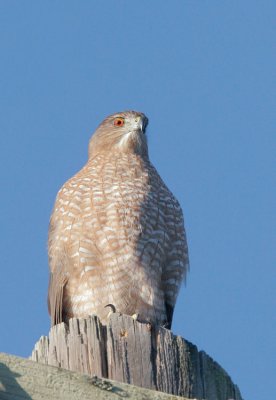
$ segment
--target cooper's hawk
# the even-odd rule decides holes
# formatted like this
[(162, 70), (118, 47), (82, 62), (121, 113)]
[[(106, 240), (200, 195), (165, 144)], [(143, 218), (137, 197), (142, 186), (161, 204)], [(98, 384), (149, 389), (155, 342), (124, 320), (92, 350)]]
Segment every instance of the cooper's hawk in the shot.
[(149, 322), (155, 325), (164, 324), (170, 328), (174, 308), (179, 288), (188, 268), (188, 254), (182, 212), (179, 203), (164, 183), (149, 160), (147, 142), (145, 132), (148, 120), (144, 114), (133, 111), (127, 111), (110, 115), (100, 125), (89, 142), (89, 159), (85, 166), (74, 176), (65, 183), (58, 193), (51, 218), (49, 232), (49, 251), (50, 279), (48, 295), (48, 303), (52, 324), (67, 320), (71, 317), (86, 317), (92, 314), (98, 315), (103, 323), (107, 323), (107, 304), (112, 304), (118, 312), (131, 315), (136, 314), (140, 320)]

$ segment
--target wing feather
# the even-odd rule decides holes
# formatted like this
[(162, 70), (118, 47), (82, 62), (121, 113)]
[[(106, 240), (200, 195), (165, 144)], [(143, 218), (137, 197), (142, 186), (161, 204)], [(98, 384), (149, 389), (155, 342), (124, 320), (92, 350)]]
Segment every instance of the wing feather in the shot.
[(48, 293), (48, 310), (51, 317), (51, 324), (52, 326), (63, 322), (63, 296), (64, 288), (69, 278), (64, 274), (57, 274), (56, 272), (52, 273), (51, 271), (50, 275)]

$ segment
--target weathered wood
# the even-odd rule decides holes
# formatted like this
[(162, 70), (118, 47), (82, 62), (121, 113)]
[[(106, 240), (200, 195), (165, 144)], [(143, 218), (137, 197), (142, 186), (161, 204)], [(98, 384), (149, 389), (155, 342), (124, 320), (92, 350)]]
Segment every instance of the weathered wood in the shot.
[(213, 400), (242, 400), (238, 387), (234, 385), (227, 373), (203, 351), (198, 351), (196, 346), (168, 330), (163, 328), (153, 329), (149, 324), (141, 323), (128, 316), (116, 313), (111, 315), (108, 326), (103, 326), (95, 315), (87, 319), (70, 319), (68, 328), (64, 323), (52, 327), (48, 339), (43, 336), (35, 346), (31, 358), (35, 361), (68, 369), (74, 371), (82, 372), (91, 376), (95, 375), (143, 387), (190, 398)]
[(199, 364), (199, 354), (196, 347), (187, 341), (178, 336), (173, 335), (171, 331), (160, 328), (157, 338), (157, 356), (156, 360), (157, 376), (157, 385), (158, 389), (168, 393), (176, 393), (181, 396), (204, 398), (205, 394), (203, 390)]
[(36, 344), (32, 354), (31, 359), (38, 362), (70, 370), (103, 377), (108, 377), (105, 345), (106, 343), (106, 329), (95, 315), (87, 319), (78, 319), (74, 318), (69, 320), (69, 327), (62, 323), (51, 328), (49, 338), (42, 336)]
[(134, 386), (94, 377), (92, 378), (86, 375), (42, 364), (2, 353), (0, 353), (0, 399), (3, 400), (119, 400), (125, 398), (128, 400), (180, 400), (182, 398)]
[(114, 380), (128, 383), (152, 389), (156, 389), (154, 374), (154, 370), (152, 348), (152, 338), (151, 327), (146, 324), (137, 323), (133, 318), (122, 315), (115, 314), (110, 317), (110, 322), (107, 328), (107, 351), (108, 373), (108, 377)]

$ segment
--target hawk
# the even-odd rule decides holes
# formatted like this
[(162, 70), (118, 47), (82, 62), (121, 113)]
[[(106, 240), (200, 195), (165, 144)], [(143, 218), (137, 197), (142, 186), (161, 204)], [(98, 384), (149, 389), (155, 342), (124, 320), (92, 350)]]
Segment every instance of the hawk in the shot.
[(99, 126), (90, 140), (88, 161), (82, 169), (62, 186), (58, 193), (50, 221), (48, 244), (50, 275), (48, 294), (48, 305), (52, 326), (73, 317), (83, 318), (95, 313), (105, 325), (108, 319), (107, 304), (120, 313), (138, 316), (139, 320), (170, 328), (175, 304), (181, 283), (185, 277), (188, 269), (188, 252), (182, 212), (180, 205), (163, 181), (149, 159), (146, 134), (147, 118), (143, 113), (132, 111), (125, 111), (108, 116)]

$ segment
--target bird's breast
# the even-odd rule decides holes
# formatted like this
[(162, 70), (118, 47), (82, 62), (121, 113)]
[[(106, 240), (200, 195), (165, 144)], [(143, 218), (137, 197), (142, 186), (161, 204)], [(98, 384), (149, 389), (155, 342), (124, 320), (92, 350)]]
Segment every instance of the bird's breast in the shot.
[[(115, 243), (121, 244), (130, 237), (141, 233), (141, 218), (145, 218), (148, 208), (147, 204), (150, 200), (152, 214), (158, 211), (155, 204), (158, 200), (155, 194), (151, 193), (150, 171), (148, 167), (136, 157), (127, 156), (108, 159), (100, 156), (91, 161), (62, 187), (58, 194), (52, 218), (52, 222), (55, 227), (55, 239), (58, 241), (74, 243), (84, 237), (97, 243), (101, 249), (107, 242), (115, 248)], [(151, 217), (148, 221), (150, 224)]]

